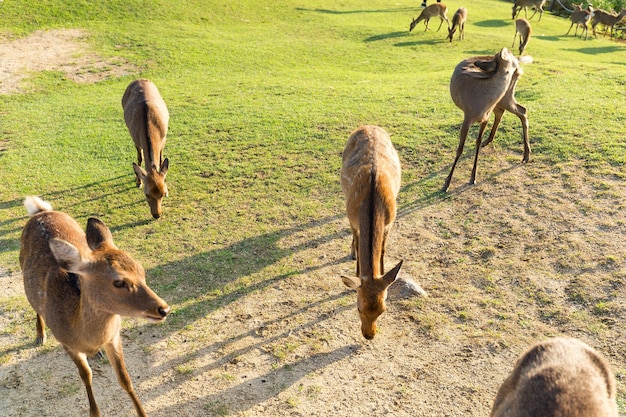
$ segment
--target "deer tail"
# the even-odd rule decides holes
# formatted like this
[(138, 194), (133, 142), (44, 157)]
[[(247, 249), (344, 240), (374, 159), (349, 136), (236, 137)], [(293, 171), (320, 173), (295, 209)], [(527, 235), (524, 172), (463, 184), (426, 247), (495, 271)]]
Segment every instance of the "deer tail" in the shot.
[(24, 200), (24, 205), (29, 215), (33, 216), (38, 213), (44, 211), (53, 211), (51, 204), (43, 200), (36, 196), (29, 196)]

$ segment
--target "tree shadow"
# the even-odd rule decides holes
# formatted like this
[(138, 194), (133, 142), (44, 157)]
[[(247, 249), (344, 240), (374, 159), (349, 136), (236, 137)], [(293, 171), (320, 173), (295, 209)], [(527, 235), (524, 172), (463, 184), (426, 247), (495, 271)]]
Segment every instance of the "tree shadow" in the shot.
[(400, 31), (387, 33), (388, 34), (382, 34), (369, 37), (363, 40), (367, 43), (389, 39), (405, 37), (409, 35), (409, 30), (401, 32)]
[(612, 46), (594, 47), (590, 47), (574, 49), (566, 49), (566, 51), (573, 52), (577, 52), (589, 55), (596, 55), (600, 54), (613, 53), (622, 51), (626, 51), (626, 47), (618, 45), (610, 45)]
[(493, 20), (484, 20), (476, 22), (473, 24), (480, 27), (493, 28), (505, 27), (514, 24), (514, 20), (491, 19)]
[(302, 7), (296, 7), (295, 10), (299, 11), (310, 12), (314, 12), (318, 13), (339, 15), (348, 14), (373, 13), (393, 13), (400, 12), (415, 11), (417, 8), (406, 7), (383, 9), (373, 9), (367, 10), (368, 9), (355, 10), (336, 10), (320, 8), (311, 9)]

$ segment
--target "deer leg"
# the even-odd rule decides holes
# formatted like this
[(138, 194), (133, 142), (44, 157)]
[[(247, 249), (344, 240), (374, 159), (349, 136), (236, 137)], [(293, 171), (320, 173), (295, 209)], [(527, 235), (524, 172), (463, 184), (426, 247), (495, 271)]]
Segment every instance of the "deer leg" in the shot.
[(141, 417), (147, 417), (147, 415), (134, 389), (129, 375), (126, 369), (120, 336), (118, 334), (114, 340), (104, 346), (108, 358), (112, 366), (116, 373), (119, 382), (122, 387), (129, 395), (133, 403), (137, 413)]
[(537, 11), (537, 9), (535, 9), (535, 10), (531, 17), (529, 18), (531, 19), (536, 15)]
[(65, 345), (63, 347), (74, 362), (79, 370), (79, 374), (85, 386), (87, 392), (90, 408), (89, 413), (90, 417), (101, 417), (100, 412), (94, 397), (92, 387), (92, 372), (84, 353), (75, 352)]
[(516, 31), (514, 35), (514, 38), (511, 48), (514, 48), (515, 42), (515, 41), (517, 37), (518, 32)]
[(489, 135), (488, 139), (481, 144), (481, 147), (484, 147), (491, 143), (495, 137), (498, 128), (502, 118), (505, 110), (502, 108), (495, 107), (494, 112), (494, 116), (495, 114), (494, 122), (490, 131), (490, 135)]
[(358, 246), (358, 231), (351, 227), (352, 231), (352, 241), (351, 245), (350, 258), (354, 260), (358, 259), (357, 258)]
[[(136, 146), (137, 156), (137, 160), (138, 160), (137, 164), (140, 168), (142, 163), (143, 158), (142, 157), (142, 152), (141, 148), (137, 147)], [(138, 188), (141, 187), (141, 180), (137, 174), (136, 176), (136, 184)]]
[(456, 156), (451, 168), (450, 172), (446, 180), (442, 189), (442, 192), (446, 192), (449, 187), (454, 170), (459, 159), (462, 154), (464, 146), (465, 140), (466, 140), (470, 125), (471, 125), (471, 121), (467, 120), (464, 120), (461, 130), (459, 144), (457, 150)]
[(478, 156), (481, 145), (481, 142), (483, 134), (488, 122), (488, 119), (480, 124), (478, 135), (476, 141), (476, 150), (475, 154), (474, 163), (469, 183), (473, 185), (475, 182), (477, 167)]
[(540, 16), (538, 20), (538, 22), (540, 22), (542, 17), (543, 11), (543, 9), (540, 9)]
[(425, 20), (425, 32), (428, 30), (429, 18)]
[(526, 163), (529, 162), (530, 153), (529, 134), (528, 129), (529, 131), (529, 126), (527, 114), (527, 110), (525, 107), (518, 104), (516, 113), (514, 112), (519, 118), (522, 124), (523, 131), (524, 149), (524, 153), (522, 162)]
[(566, 36), (570, 33), (572, 26), (573, 28), (574, 22), (571, 23), (573, 24), (571, 24), (569, 29), (568, 30), (566, 34)]
[(37, 314), (36, 321), (36, 334), (35, 345), (40, 346), (38, 345), (43, 345), (46, 341), (45, 327), (45, 323), (43, 318), (41, 315)]
[[(444, 19), (440, 17), (440, 26), (439, 26), (437, 31), (438, 33), (443, 23)], [(450, 29), (449, 24), (448, 25), (448, 29)]]

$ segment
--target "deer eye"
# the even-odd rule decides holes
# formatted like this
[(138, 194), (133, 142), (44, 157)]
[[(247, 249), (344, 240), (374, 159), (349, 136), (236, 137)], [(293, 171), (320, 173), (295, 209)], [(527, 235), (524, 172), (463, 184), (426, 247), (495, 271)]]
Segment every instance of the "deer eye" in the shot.
[(125, 281), (123, 280), (115, 280), (114, 279), (113, 284), (116, 288), (122, 288), (127, 287), (127, 285)]

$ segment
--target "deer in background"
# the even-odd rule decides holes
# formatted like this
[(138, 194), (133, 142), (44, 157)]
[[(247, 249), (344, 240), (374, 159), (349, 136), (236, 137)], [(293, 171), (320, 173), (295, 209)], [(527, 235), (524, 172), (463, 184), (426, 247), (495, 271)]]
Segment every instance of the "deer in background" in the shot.
[(512, 8), (512, 19), (515, 19), (522, 9), (523, 8), (525, 12), (525, 17), (528, 18), (527, 13), (527, 8), (530, 7), (535, 9), (534, 14), (529, 18), (532, 19), (539, 10), (540, 16), (538, 21), (540, 21), (543, 13), (543, 7), (546, 0), (515, 0), (514, 4)]
[(357, 291), (357, 305), (361, 321), (361, 333), (368, 340), (373, 339), (376, 333), (376, 320), (386, 309), (387, 288), (396, 280), (402, 261), (384, 275), (384, 258), (386, 241), (396, 215), (396, 198), (400, 188), (401, 176), (401, 168), (398, 155), (387, 133), (379, 126), (362, 126), (350, 135), (342, 156), (341, 183), (343, 193), (346, 199), (347, 215), (352, 231), (351, 257), (357, 261), (356, 277), (342, 277), (344, 284)]
[(554, 417), (558, 416), (577, 417), (617, 417), (616, 390), (616, 381), (607, 361), (596, 351), (581, 341), (571, 338), (552, 338), (533, 345), (519, 357), (513, 371), (500, 387), (492, 408), (490, 417)]
[(521, 56), (524, 52), (526, 45), (527, 45), (532, 33), (532, 29), (530, 23), (525, 19), (519, 18), (521, 19), (516, 19), (515, 23), (516, 29), (512, 46), (513, 49), (515, 42), (516, 38), (519, 34), (519, 53)]
[(614, 13), (610, 13), (601, 9), (595, 10), (592, 17), (592, 31), (595, 37), (596, 35), (596, 31), (595, 29), (598, 24), (604, 25), (605, 29), (603, 36), (606, 36), (606, 33), (609, 27), (611, 29), (610, 38), (613, 39), (613, 32), (614, 26), (626, 17), (626, 8), (623, 8), (619, 14)]
[(143, 268), (125, 252), (117, 248), (113, 241), (111, 233), (104, 223), (95, 218), (89, 218), (85, 234), (74, 219), (65, 213), (53, 211), (51, 206), (37, 197), (28, 197), (24, 203), (31, 217), (23, 229), (19, 258), (27, 299), (37, 314), (36, 327), (36, 344), (40, 345), (46, 342), (45, 323), (77, 366), (88, 395), (91, 417), (99, 417), (100, 413), (94, 398), (92, 387), (92, 372), (86, 356), (93, 356), (103, 347), (120, 384), (130, 397), (139, 416), (146, 417), (145, 412), (135, 392), (129, 375), (126, 369), (120, 333), (121, 316), (144, 318), (152, 322), (162, 322), (167, 317), (169, 306), (147, 286)]
[(458, 28), (459, 32), (459, 40), (462, 40), (464, 37), (464, 26), (466, 21), (467, 15), (467, 8), (462, 7), (457, 10), (453, 16), (452, 21), (452, 27), (448, 29), (449, 35), (448, 33), (448, 38), (452, 43), (454, 33)]
[[(462, 153), (470, 126), (476, 122), (480, 123), (476, 144), (474, 163), (470, 179), (470, 185), (475, 183), (479, 149), (493, 141), (500, 122), (505, 111), (509, 111), (517, 116), (522, 123), (524, 143), (524, 153), (522, 162), (528, 162), (530, 154), (528, 127), (527, 109), (515, 100), (515, 87), (523, 72), (518, 59), (507, 49), (503, 48), (496, 56), (481, 56), (466, 59), (459, 63), (454, 70), (450, 83), (450, 91), (453, 101), (464, 113), (464, 118), (460, 133), (460, 138), (456, 156), (442, 190), (444, 193), (448, 189), (457, 163)], [(488, 140), (482, 143), (482, 137), (492, 112), (496, 115)], [(533, 58), (525, 57), (522, 62), (529, 62)]]
[[(574, 5), (574, 10), (570, 16), (571, 24), (566, 36), (570, 33), (572, 27), (576, 24), (575, 35), (577, 35), (577, 31), (579, 26), (583, 26), (583, 31), (585, 34), (585, 40), (589, 39), (588, 38), (588, 28), (587, 24), (593, 15), (594, 13), (593, 7), (590, 4), (586, 9), (582, 9), (582, 4), (580, 5)], [(581, 31), (581, 40), (583, 34)]]
[[(131, 82), (124, 93), (122, 100), (125, 122), (136, 147), (138, 163), (132, 163), (136, 176), (136, 183), (139, 188), (143, 183), (143, 190), (152, 215), (156, 219), (160, 218), (162, 214), (161, 206), (163, 197), (168, 194), (165, 178), (169, 167), (169, 159), (163, 159), (163, 151), (165, 146), (169, 115), (166, 105), (154, 84), (148, 80), (142, 79)], [(141, 168), (142, 160), (145, 160), (145, 169)]]
[(425, 31), (429, 30), (428, 29), (429, 20), (433, 17), (438, 16), (441, 21), (440, 25), (437, 31), (439, 31), (442, 25), (444, 20), (447, 22), (448, 28), (450, 28), (450, 24), (449, 20), (446, 15), (447, 11), (447, 6), (442, 3), (434, 3), (424, 8), (420, 14), (417, 18), (412, 20), (409, 31), (411, 32), (417, 24), (423, 20), (425, 20)]

